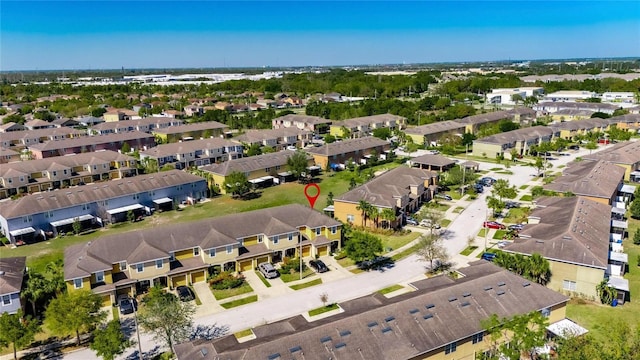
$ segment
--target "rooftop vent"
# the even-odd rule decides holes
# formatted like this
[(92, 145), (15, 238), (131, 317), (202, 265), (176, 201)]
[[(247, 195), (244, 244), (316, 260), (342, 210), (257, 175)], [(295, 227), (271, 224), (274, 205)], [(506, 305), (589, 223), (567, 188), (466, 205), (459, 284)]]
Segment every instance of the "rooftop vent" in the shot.
[(278, 353), (273, 354), (269, 355), (267, 359), (270, 360), (275, 360), (281, 358), (281, 355)]
[(505, 294), (505, 291), (504, 290), (500, 290), (496, 292), (497, 295), (501, 295)]
[(385, 319), (386, 322), (390, 322), (396, 319), (395, 318), (394, 316), (390, 316), (386, 318)]
[(429, 304), (425, 306), (427, 307), (425, 308), (430, 309), (435, 307), (435, 305), (433, 304)]
[(423, 316), (423, 319), (427, 320), (433, 318), (433, 315), (431, 314), (427, 314)]
[(502, 287), (500, 286), (505, 286), (506, 284), (506, 283), (502, 281), (498, 283), (498, 286)]
[(335, 345), (336, 350), (337, 349), (340, 349), (346, 347), (346, 343), (342, 342)]
[(301, 346), (297, 346), (293, 347), (289, 349), (291, 353), (299, 352), (303, 350), (302, 349)]
[(463, 297), (467, 297), (471, 296), (471, 293), (470, 292), (466, 292), (462, 294)]
[(332, 340), (333, 339), (329, 336), (327, 336), (320, 339), (321, 344), (322, 343), (331, 342)]
[(531, 285), (531, 283), (527, 281), (528, 282), (524, 282), (522, 285), (523, 287), (527, 287)]
[(457, 299), (457, 297), (456, 296), (453, 296), (449, 297), (448, 301), (451, 302), (456, 301)]
[(347, 330), (344, 330), (339, 333), (341, 337), (345, 337), (351, 334), (351, 331)]
[(484, 289), (486, 291), (488, 291), (492, 289), (492, 286), (485, 286)]
[(366, 325), (370, 328), (372, 328), (378, 326), (378, 323), (374, 321), (375, 322), (371, 322)]
[(466, 302), (463, 302), (459, 305), (462, 307), (466, 307), (470, 305), (470, 303), (465, 301)]
[(384, 328), (380, 331), (384, 334), (390, 333), (392, 330), (392, 328), (388, 327)]
[(418, 313), (419, 311), (419, 310), (415, 308), (408, 311), (410, 312), (408, 313), (413, 314)]
[(203, 357), (207, 355), (208, 354), (208, 350), (206, 348), (202, 348), (201, 350), (200, 348), (200, 352)]

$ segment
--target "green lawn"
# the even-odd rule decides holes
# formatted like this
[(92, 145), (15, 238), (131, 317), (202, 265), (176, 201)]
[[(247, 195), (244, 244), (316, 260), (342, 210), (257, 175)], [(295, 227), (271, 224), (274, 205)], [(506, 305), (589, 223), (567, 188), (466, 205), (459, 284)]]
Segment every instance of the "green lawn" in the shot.
[(480, 230), (477, 236), (478, 237), (484, 237), (487, 231), (488, 230), (484, 228)]
[(317, 285), (322, 284), (322, 279), (319, 278), (314, 280), (307, 282), (290, 286), (290, 288), (294, 290), (298, 290), (313, 286)]
[[(640, 303), (637, 299), (640, 292), (640, 268), (637, 264), (637, 259), (640, 254), (640, 246), (633, 244), (632, 239), (626, 238), (623, 243), (625, 252), (628, 254), (629, 262), (629, 271), (624, 277), (629, 280), (630, 291), (631, 295), (631, 301), (616, 307), (604, 306), (598, 303), (594, 303), (583, 301), (576, 299), (572, 300), (567, 307), (567, 317), (575, 321), (589, 330), (593, 336), (602, 341), (606, 341), (608, 335), (601, 324), (609, 323), (626, 322), (631, 326), (638, 326), (640, 323)], [(631, 237), (640, 226), (640, 220), (629, 219), (629, 233)]]
[(404, 286), (396, 284), (380, 290), (377, 292), (383, 295), (399, 290), (404, 288)]
[[(425, 205), (440, 211), (443, 212), (445, 212), (452, 206), (447, 204), (436, 202), (430, 202)], [(436, 201), (441, 201), (439, 200), (438, 200), (436, 197)]]
[(420, 248), (420, 244), (416, 244), (396, 254), (391, 257), (393, 261), (398, 261), (414, 253)]
[(245, 337), (250, 336), (254, 334), (251, 328), (250, 328), (248, 329), (247, 329), (234, 333), (234, 336), (238, 339)]
[(532, 196), (528, 194), (526, 194), (520, 197), (521, 202), (522, 201), (524, 201), (531, 202), (533, 200)]
[(470, 255), (470, 254), (479, 247), (476, 246), (468, 246), (468, 247), (464, 249), (464, 250), (460, 252), (461, 255), (466, 256)]
[(202, 305), (202, 302), (197, 293), (192, 285), (189, 285), (189, 287), (192, 291), (195, 296), (195, 303), (197, 306)]
[(338, 264), (344, 268), (355, 265), (355, 261), (348, 257), (344, 257), (343, 259), (337, 260)]
[(447, 227), (449, 224), (450, 226), (451, 220), (449, 219), (443, 219), (440, 223), (441, 226), (443, 227)]
[(452, 211), (456, 213), (460, 213), (466, 208), (462, 207), (457, 207)]
[(231, 297), (247, 293), (253, 292), (253, 290), (249, 284), (246, 282), (240, 286), (236, 288), (221, 290), (211, 290), (216, 300), (222, 300)]
[(518, 189), (522, 190), (526, 190), (529, 186), (527, 185), (523, 185)]
[(319, 308), (313, 309), (308, 312), (309, 316), (314, 316), (319, 315), (323, 313), (338, 309), (339, 308), (337, 304), (333, 303)]
[(506, 223), (521, 223), (526, 222), (528, 216), (530, 212), (530, 209), (526, 207), (523, 207), (519, 208), (514, 208), (509, 210), (507, 215), (504, 219), (505, 224)]
[(377, 235), (382, 241), (384, 252), (387, 252), (387, 249), (395, 250), (407, 244), (416, 239), (421, 235), (417, 232), (411, 232), (403, 235)]
[[(294, 273), (285, 274), (281, 274), (280, 277), (284, 283), (299, 280), (301, 279), (300, 274), (299, 272), (292, 272)], [(302, 279), (303, 279), (314, 274), (315, 273), (312, 269), (308, 268), (302, 272)]]
[(493, 239), (502, 240), (505, 235), (506, 235), (508, 231), (506, 230), (497, 230), (494, 235), (493, 238)]
[[(40, 271), (48, 262), (63, 258), (64, 249), (68, 246), (93, 240), (101, 236), (139, 230), (151, 227), (178, 222), (185, 222), (249, 211), (295, 203), (309, 205), (304, 193), (304, 184), (294, 183), (288, 183), (260, 190), (260, 197), (250, 200), (237, 200), (227, 196), (219, 196), (211, 199), (207, 202), (187, 207), (180, 211), (169, 211), (158, 213), (146, 218), (142, 221), (134, 223), (125, 222), (106, 226), (89, 234), (76, 236), (72, 235), (53, 239), (48, 241), (19, 247), (15, 249), (3, 248), (0, 252), (0, 257), (27, 256), (27, 266)], [(336, 197), (348, 191), (350, 178), (356, 176), (356, 172), (343, 171), (336, 173), (325, 173), (319, 177), (320, 194), (316, 203), (316, 208), (320, 209), (325, 206), (328, 195), (331, 191)], [(372, 168), (373, 172), (398, 167), (400, 164), (394, 162), (381, 165)]]
[(266, 279), (264, 277), (261, 272), (257, 271), (255, 271), (255, 272), (265, 286), (268, 288), (272, 286), (270, 282)]
[(220, 304), (223, 308), (228, 309), (255, 302), (259, 301), (258, 300), (258, 296), (257, 295), (253, 295), (248, 297)]
[(505, 169), (501, 167), (492, 167), (494, 168), (490, 168), (490, 171), (501, 171)]

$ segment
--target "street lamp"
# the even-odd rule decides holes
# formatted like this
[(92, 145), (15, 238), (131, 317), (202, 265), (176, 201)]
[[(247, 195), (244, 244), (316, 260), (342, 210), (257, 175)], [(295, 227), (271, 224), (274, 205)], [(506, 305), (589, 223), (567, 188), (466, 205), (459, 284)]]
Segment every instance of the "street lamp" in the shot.
[[(134, 303), (134, 318), (136, 330), (138, 346), (138, 350), (139, 354), (138, 358), (142, 360), (143, 359), (143, 355), (141, 346), (140, 335), (138, 324), (137, 313), (137, 304)], [(133, 299), (132, 302), (134, 301)]]
[(487, 242), (488, 232), (489, 228), (486, 226), (484, 226), (488, 221), (488, 217), (489, 209), (487, 208), (485, 215), (485, 224), (482, 225), (485, 231), (484, 242), (484, 252), (486, 252), (487, 248)]

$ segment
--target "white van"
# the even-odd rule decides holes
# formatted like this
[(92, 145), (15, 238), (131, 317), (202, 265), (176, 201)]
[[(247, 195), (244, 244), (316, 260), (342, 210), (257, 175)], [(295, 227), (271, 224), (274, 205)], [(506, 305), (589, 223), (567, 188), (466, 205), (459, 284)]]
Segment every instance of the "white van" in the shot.
[(258, 267), (259, 270), (265, 278), (270, 279), (278, 277), (279, 274), (272, 264), (268, 263), (260, 263)]

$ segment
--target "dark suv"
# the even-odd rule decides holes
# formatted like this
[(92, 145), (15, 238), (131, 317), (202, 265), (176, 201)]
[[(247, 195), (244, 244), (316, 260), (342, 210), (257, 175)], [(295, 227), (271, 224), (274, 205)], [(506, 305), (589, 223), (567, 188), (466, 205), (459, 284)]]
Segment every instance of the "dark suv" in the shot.
[(315, 270), (319, 273), (323, 273), (329, 271), (329, 269), (326, 265), (322, 260), (311, 260), (310, 262), (309, 260), (309, 265)]

